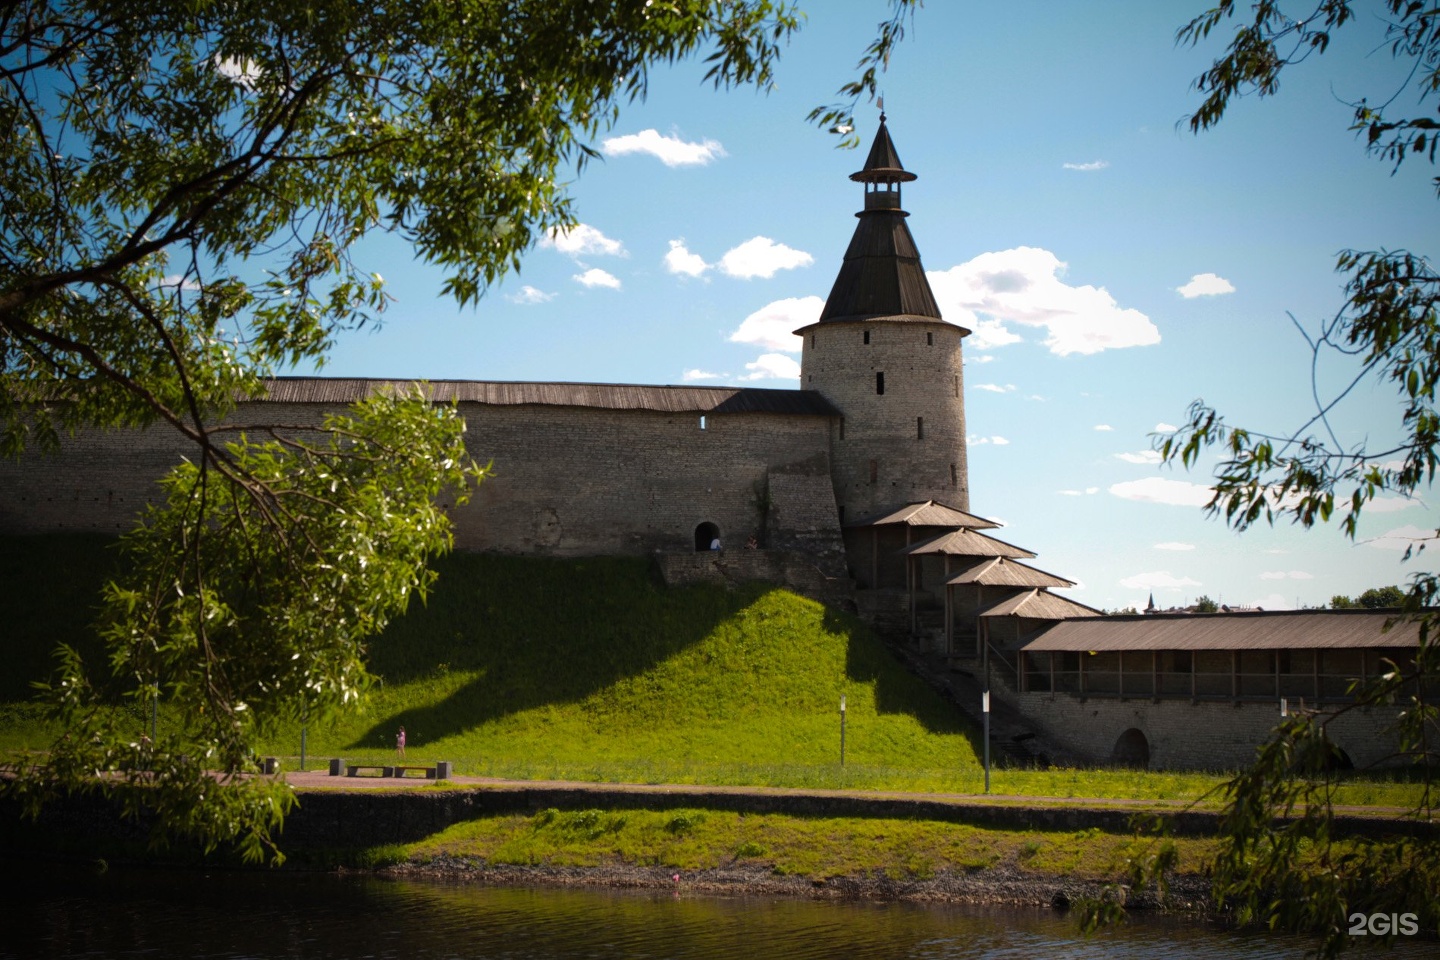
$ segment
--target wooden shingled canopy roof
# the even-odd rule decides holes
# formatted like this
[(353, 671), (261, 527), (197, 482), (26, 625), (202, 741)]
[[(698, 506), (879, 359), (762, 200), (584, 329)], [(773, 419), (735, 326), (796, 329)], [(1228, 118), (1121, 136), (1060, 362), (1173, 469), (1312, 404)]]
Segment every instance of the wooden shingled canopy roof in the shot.
[(1076, 583), (1005, 557), (992, 557), (975, 564), (946, 582), (953, 585), (976, 584), (987, 586), (1000, 586), (1042, 588), (1075, 586)]
[(966, 528), (962, 528), (941, 535), (904, 549), (900, 552), (910, 556), (917, 556), (929, 554), (988, 558), (992, 557), (1019, 558), (1035, 558), (1035, 553)]
[(422, 382), (429, 398), (437, 402), (471, 402), (494, 405), (535, 405), (716, 414), (739, 413), (778, 413), (839, 417), (839, 411), (818, 392), (788, 389), (632, 385), (626, 384), (517, 382), (306, 377), (278, 377), (266, 381), (266, 395), (261, 399), (271, 402), (340, 404), (354, 402), (381, 392), (412, 389)]
[(1318, 611), (1258, 611), (1189, 615), (1185, 614), (1108, 617), (1098, 621), (1069, 621), (1054, 625), (1024, 647), (1027, 652), (1064, 651), (1239, 650), (1379, 648), (1414, 647), (1419, 643), (1418, 624), (1398, 622), (1386, 632), (1385, 626), (1397, 611), (1351, 610)]
[(849, 528), (859, 528), (901, 524), (913, 527), (929, 526), (936, 527), (962, 527), (972, 529), (996, 529), (1000, 524), (932, 500), (912, 503), (893, 511), (876, 516), (862, 518), (844, 525)]
[[(864, 168), (851, 175), (851, 179), (866, 184), (865, 209), (857, 215), (859, 219), (835, 281), (819, 317), (818, 324), (870, 320), (944, 322), (921, 263), (919, 251), (905, 221), (908, 214), (899, 208), (899, 191), (892, 193), (889, 187), (917, 179), (914, 173), (904, 170), (884, 122), (883, 116)], [(888, 185), (885, 191), (876, 193), (877, 184)]]
[(978, 617), (1013, 616), (1034, 619), (1067, 620), (1071, 618), (1091, 618), (1104, 616), (1102, 611), (1050, 593), (1043, 589), (1032, 589), (979, 612)]

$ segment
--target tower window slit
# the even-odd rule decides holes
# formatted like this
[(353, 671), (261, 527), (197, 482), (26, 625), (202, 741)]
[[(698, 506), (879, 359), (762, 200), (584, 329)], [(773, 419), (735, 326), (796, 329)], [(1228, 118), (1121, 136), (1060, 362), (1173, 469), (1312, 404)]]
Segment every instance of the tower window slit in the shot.
[(845, 437), (845, 421), (843, 417), (839, 421), (838, 427), (839, 439), (844, 441)]
[(701, 431), (707, 430), (707, 418), (705, 415), (701, 415), (699, 419), (699, 427)]
[(872, 459), (869, 462), (870, 482), (873, 484), (877, 482), (878, 478), (878, 460)]
[(872, 341), (870, 341), (871, 335), (870, 330), (866, 329), (863, 333), (863, 343), (867, 345)]
[(959, 398), (959, 376), (956, 374), (953, 378), (953, 392), (955, 397)]
[(933, 346), (933, 332), (927, 332), (926, 335), (927, 346)]
[(949, 466), (950, 472), (950, 481), (952, 488), (957, 486), (957, 471), (955, 463), (951, 463)]
[(816, 346), (816, 334), (812, 333), (811, 340), (811, 344), (812, 349)]
[(885, 391), (885, 376), (883, 372), (876, 372), (876, 391), (877, 395), (884, 395)]
[(924, 439), (924, 421), (923, 416), (919, 416), (916, 418), (917, 422), (917, 439)]

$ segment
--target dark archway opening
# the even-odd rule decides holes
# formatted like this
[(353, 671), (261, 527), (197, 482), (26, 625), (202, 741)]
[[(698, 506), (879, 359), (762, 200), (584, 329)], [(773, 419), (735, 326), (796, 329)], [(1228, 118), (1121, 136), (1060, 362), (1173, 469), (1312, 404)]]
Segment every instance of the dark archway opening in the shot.
[(1150, 750), (1147, 738), (1138, 728), (1130, 728), (1123, 732), (1116, 742), (1112, 753), (1111, 762), (1119, 765), (1136, 769), (1147, 769), (1150, 758)]
[(712, 549), (712, 543), (718, 541), (720, 532), (717, 525), (709, 521), (700, 523), (695, 529), (694, 538), (696, 552), (702, 552)]

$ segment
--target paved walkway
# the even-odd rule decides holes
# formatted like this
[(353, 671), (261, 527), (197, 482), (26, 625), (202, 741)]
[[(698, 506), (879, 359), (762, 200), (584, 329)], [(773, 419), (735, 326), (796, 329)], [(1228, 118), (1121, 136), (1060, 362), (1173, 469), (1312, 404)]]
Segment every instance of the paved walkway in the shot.
[[(676, 795), (692, 800), (697, 796), (837, 799), (931, 803), (962, 807), (989, 806), (1064, 809), (1145, 811), (1179, 811), (1191, 806), (1191, 801), (1123, 798), (1052, 797), (999, 794), (967, 794), (959, 793), (688, 784), (636, 784), (581, 781), (521, 780), (484, 777), (456, 776), (440, 783), (447, 787), (506, 793), (534, 791), (592, 794), (598, 799), (614, 794), (659, 796)], [(404, 778), (330, 776), (326, 768), (304, 772), (289, 771), (283, 776), (297, 791), (402, 790), (436, 786), (436, 781), (412, 776)], [(1335, 813), (1347, 816), (1385, 819), (1403, 817), (1408, 811), (1397, 807), (1336, 806)], [(1216, 802), (1197, 809), (1212, 814), (1220, 808)]]

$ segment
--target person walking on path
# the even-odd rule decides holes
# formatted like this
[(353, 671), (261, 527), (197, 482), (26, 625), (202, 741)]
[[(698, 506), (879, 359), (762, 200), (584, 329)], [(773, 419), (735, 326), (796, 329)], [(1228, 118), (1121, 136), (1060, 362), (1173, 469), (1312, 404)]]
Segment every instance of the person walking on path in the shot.
[(405, 729), (402, 725), (399, 729), (396, 740), (396, 747), (399, 758), (405, 759), (406, 735)]

